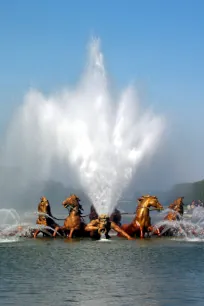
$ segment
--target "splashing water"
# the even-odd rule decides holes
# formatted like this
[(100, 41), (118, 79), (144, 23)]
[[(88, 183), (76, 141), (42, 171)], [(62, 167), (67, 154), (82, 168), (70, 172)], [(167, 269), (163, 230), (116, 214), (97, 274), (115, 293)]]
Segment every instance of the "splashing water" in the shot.
[(96, 241), (99, 242), (111, 242), (111, 240), (106, 238), (105, 233), (101, 233), (100, 239)]
[(33, 181), (38, 179), (45, 180), (53, 178), (62, 181), (66, 186), (66, 182), (79, 182), (92, 201), (98, 213), (111, 213), (116, 205), (121, 195), (142, 162), (155, 153), (165, 125), (162, 117), (154, 115), (151, 111), (142, 109), (135, 90), (131, 85), (116, 96), (111, 92), (103, 60), (103, 56), (100, 50), (100, 40), (94, 40), (90, 43), (88, 64), (78, 84), (73, 89), (69, 88), (53, 95), (47, 96), (36, 90), (30, 90), (26, 96), (23, 104), (14, 118), (8, 132), (3, 154), (3, 163), (6, 165), (19, 167), (19, 183), (25, 188)]
[(192, 215), (190, 218), (186, 219), (184, 215), (183, 219), (179, 214), (177, 215), (181, 218), (180, 221), (172, 221), (164, 220), (164, 218), (168, 213), (171, 209), (166, 209), (162, 212), (155, 218), (154, 223), (155, 228), (160, 228), (160, 231), (162, 228), (161, 234), (165, 234), (166, 233), (170, 230), (171, 231), (170, 235), (174, 237), (174, 240), (190, 242), (199, 242), (197, 241), (203, 242), (204, 240), (204, 208), (200, 207), (196, 208), (194, 208)]
[[(34, 218), (38, 213), (24, 213), (26, 214), (20, 216), (16, 211), (15, 209), (0, 209), (0, 243), (15, 242), (19, 241), (19, 237), (32, 237), (32, 236), (31, 232), (36, 229), (39, 229), (43, 232), (50, 236), (53, 236), (46, 230), (48, 229), (52, 231), (54, 231), (53, 229), (48, 226), (41, 225), (37, 225), (35, 221), (33, 220)], [(56, 234), (60, 235), (59, 233)], [(45, 215), (47, 214), (42, 214)]]
[(14, 210), (16, 209), (0, 209), (0, 243), (7, 243), (14, 242), (18, 241), (18, 237), (15, 234), (17, 229), (20, 224), (20, 217), (16, 211)]
[(18, 225), (20, 221), (20, 217), (16, 210), (12, 209), (0, 209), (0, 228), (1, 230), (4, 229), (9, 226), (16, 226)]

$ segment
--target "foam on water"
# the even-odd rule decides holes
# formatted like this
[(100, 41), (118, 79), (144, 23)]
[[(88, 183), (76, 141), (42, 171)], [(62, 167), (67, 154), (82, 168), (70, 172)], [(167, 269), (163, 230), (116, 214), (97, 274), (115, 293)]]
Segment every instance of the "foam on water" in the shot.
[(13, 209), (0, 209), (0, 243), (8, 243), (17, 242), (19, 238), (15, 235), (11, 237), (8, 235), (18, 227), (20, 221), (20, 217), (18, 213)]
[(96, 241), (99, 242), (111, 242), (111, 240), (110, 239), (102, 238)]
[(164, 218), (167, 214), (169, 210), (169, 209), (164, 210), (163, 212), (159, 214), (159, 221), (157, 218), (157, 222), (154, 223), (154, 226), (161, 229), (162, 228), (161, 234), (165, 234), (166, 232), (170, 230), (173, 235), (172, 239), (177, 241), (196, 242), (204, 242), (204, 208), (200, 207), (197, 208), (194, 208), (191, 218), (186, 219), (184, 214), (184, 218), (183, 219), (180, 215), (181, 220), (179, 221), (172, 221), (164, 220)]
[(66, 184), (70, 182), (83, 188), (92, 201), (98, 213), (111, 213), (116, 205), (119, 198), (142, 162), (147, 161), (155, 152), (159, 143), (165, 124), (163, 117), (154, 114), (151, 110), (143, 108), (139, 101), (136, 90), (132, 85), (114, 94), (111, 89), (104, 63), (103, 55), (100, 49), (100, 43), (98, 39), (94, 39), (90, 44), (88, 61), (85, 71), (77, 84), (73, 88), (68, 87), (60, 92), (46, 96), (42, 92), (32, 89), (26, 95), (23, 103), (15, 115), (9, 128), (2, 156), (2, 164), (12, 166), (19, 167), (19, 184), (25, 188), (35, 180), (47, 180), (53, 178)]
[(202, 243), (204, 242), (204, 238), (194, 237), (191, 238), (187, 237), (180, 238), (176, 237), (170, 239), (175, 241), (182, 242), (190, 242), (194, 243), (192, 242), (196, 243), (198, 242)]
[(100, 239), (97, 241), (102, 242), (110, 242), (111, 240), (110, 239), (106, 239), (106, 237), (104, 233), (101, 233)]
[(12, 237), (7, 238), (9, 237), (3, 238), (0, 237), (0, 244), (3, 243), (12, 243), (20, 241), (19, 240), (19, 238), (15, 236), (15, 237), (10, 238)]
[(19, 241), (20, 236), (21, 237), (30, 237), (31, 235), (31, 231), (39, 228), (45, 231), (47, 230), (45, 229), (50, 229), (49, 227), (37, 225), (35, 221), (31, 220), (31, 215), (35, 216), (37, 214), (33, 213), (27, 213), (23, 214), (20, 216), (15, 209), (9, 209), (3, 208), (1, 209), (0, 210), (0, 243), (15, 242)]

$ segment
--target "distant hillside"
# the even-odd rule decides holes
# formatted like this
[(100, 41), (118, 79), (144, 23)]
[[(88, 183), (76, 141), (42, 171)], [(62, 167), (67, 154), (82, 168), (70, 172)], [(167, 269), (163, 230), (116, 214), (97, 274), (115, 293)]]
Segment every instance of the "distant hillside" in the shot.
[(191, 203), (194, 200), (200, 200), (204, 201), (204, 180), (199, 181), (187, 183), (182, 183), (174, 185), (171, 189), (166, 191), (152, 190), (139, 190), (135, 191), (131, 197), (132, 203), (136, 203), (137, 198), (142, 195), (146, 194), (150, 194), (155, 195), (159, 198), (159, 201), (163, 204), (161, 205), (167, 206), (178, 197), (184, 196), (184, 203), (187, 204)]
[(200, 200), (204, 201), (204, 180), (200, 180), (202, 181), (199, 181), (191, 183), (183, 183), (174, 185), (172, 189), (168, 192), (166, 193), (166, 197), (169, 203), (170, 202), (180, 196), (184, 196), (184, 202), (187, 204), (191, 202), (195, 199), (196, 200), (200, 199)]
[(42, 191), (42, 194), (46, 196), (49, 200), (50, 198), (50, 203), (52, 203), (52, 206), (63, 208), (61, 204), (64, 199), (68, 197), (71, 193), (75, 193), (80, 199), (84, 209), (85, 210), (90, 207), (91, 204), (89, 199), (85, 193), (81, 190), (79, 190), (69, 186), (66, 187), (62, 184), (58, 182), (50, 181), (48, 181), (44, 187)]
[[(64, 212), (63, 208), (61, 204), (64, 199), (72, 193), (75, 193), (80, 197), (85, 213), (90, 209), (90, 200), (84, 192), (71, 186), (65, 186), (61, 183), (54, 181), (41, 182), (37, 181), (31, 184), (27, 189), (23, 191), (18, 188), (18, 183), (20, 170), (16, 168), (6, 168), (0, 167), (0, 208), (6, 207), (11, 208), (11, 207), (24, 210), (35, 210), (39, 201), (41, 196), (46, 196), (49, 200), (52, 206), (53, 212)], [(119, 201), (118, 206), (125, 211), (131, 212), (134, 211), (137, 204), (137, 198), (144, 194), (153, 194), (158, 196), (160, 202), (165, 206), (170, 204), (176, 197), (184, 196), (184, 203), (188, 204), (195, 199), (204, 201), (204, 180), (187, 183), (182, 183), (174, 185), (170, 190), (164, 191), (145, 189), (142, 190), (132, 189), (124, 195), (122, 199)]]
[(65, 213), (61, 204), (63, 200), (67, 197), (72, 193), (76, 193), (80, 198), (84, 208), (84, 211), (88, 211), (90, 207), (90, 201), (86, 194), (81, 190), (76, 189), (70, 186), (64, 186), (62, 183), (54, 181), (40, 182), (38, 181), (34, 182), (25, 190), (18, 189), (16, 182), (18, 177), (13, 178), (12, 173), (8, 173), (8, 177), (4, 178), (0, 176), (0, 208), (14, 208), (20, 211), (35, 211), (40, 200), (41, 196), (46, 196), (50, 202), (53, 212)]

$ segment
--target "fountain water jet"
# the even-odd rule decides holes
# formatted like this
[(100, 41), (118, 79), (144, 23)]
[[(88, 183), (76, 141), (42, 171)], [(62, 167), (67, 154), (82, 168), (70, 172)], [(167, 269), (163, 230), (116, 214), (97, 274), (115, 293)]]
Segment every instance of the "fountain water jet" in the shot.
[[(22, 217), (21, 219), (20, 216), (16, 211), (15, 209), (0, 209), (0, 243), (3, 242), (9, 242), (18, 241), (19, 236), (20, 237), (24, 237), (25, 236), (30, 237), (32, 236), (31, 232), (35, 229), (40, 229), (47, 234), (47, 235), (52, 236), (47, 230), (49, 230), (53, 231), (53, 228), (46, 226), (42, 225), (38, 225), (32, 222), (24, 222), (27, 220)], [(28, 214), (27, 213), (23, 215), (25, 218)], [(9, 238), (14, 236), (14, 240)], [(51, 218), (51, 217), (45, 214), (41, 214), (47, 216)], [(59, 232), (57, 234), (60, 236)]]
[(9, 242), (13, 242), (18, 241), (19, 236), (21, 236), (29, 232), (31, 226), (32, 225), (21, 221), (19, 214), (17, 213), (15, 209), (0, 209), (0, 243)]
[(18, 226), (20, 221), (20, 217), (16, 211), (15, 209), (0, 209), (0, 230), (4, 230), (8, 228)]
[(15, 115), (9, 128), (1, 159), (4, 165), (17, 166), (20, 170), (18, 183), (21, 188), (25, 188), (35, 180), (45, 180), (54, 178), (66, 184), (66, 181), (72, 182), (75, 178), (74, 185), (78, 182), (88, 194), (96, 209), (98, 214), (111, 214), (121, 195), (140, 165), (155, 153), (163, 132), (165, 123), (162, 117), (154, 115), (151, 111), (142, 109), (135, 90), (132, 86), (127, 87), (115, 97), (110, 90), (108, 79), (103, 60), (103, 56), (100, 50), (100, 42), (97, 38), (90, 43), (88, 64), (78, 84), (73, 88), (48, 96), (36, 90), (30, 90), (25, 97), (24, 102)]

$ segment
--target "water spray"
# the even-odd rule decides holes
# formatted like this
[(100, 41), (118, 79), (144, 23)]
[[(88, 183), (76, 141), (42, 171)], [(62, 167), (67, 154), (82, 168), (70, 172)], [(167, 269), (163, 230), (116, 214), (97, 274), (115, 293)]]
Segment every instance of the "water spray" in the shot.
[(54, 94), (46, 95), (35, 89), (31, 89), (26, 95), (23, 103), (15, 114), (9, 127), (5, 143), (2, 149), (1, 163), (19, 168), (19, 178), (15, 185), (16, 189), (26, 190), (35, 180), (46, 181), (51, 179), (83, 189), (94, 205), (98, 214), (111, 214), (126, 187), (137, 172), (142, 163), (147, 161), (157, 150), (166, 123), (161, 115), (155, 115), (150, 109), (144, 109), (139, 100), (136, 90), (132, 85), (120, 90), (117, 94), (113, 94), (105, 67), (103, 55), (100, 48), (100, 40), (93, 39), (89, 47), (88, 58), (86, 68), (79, 81), (75, 86)]

